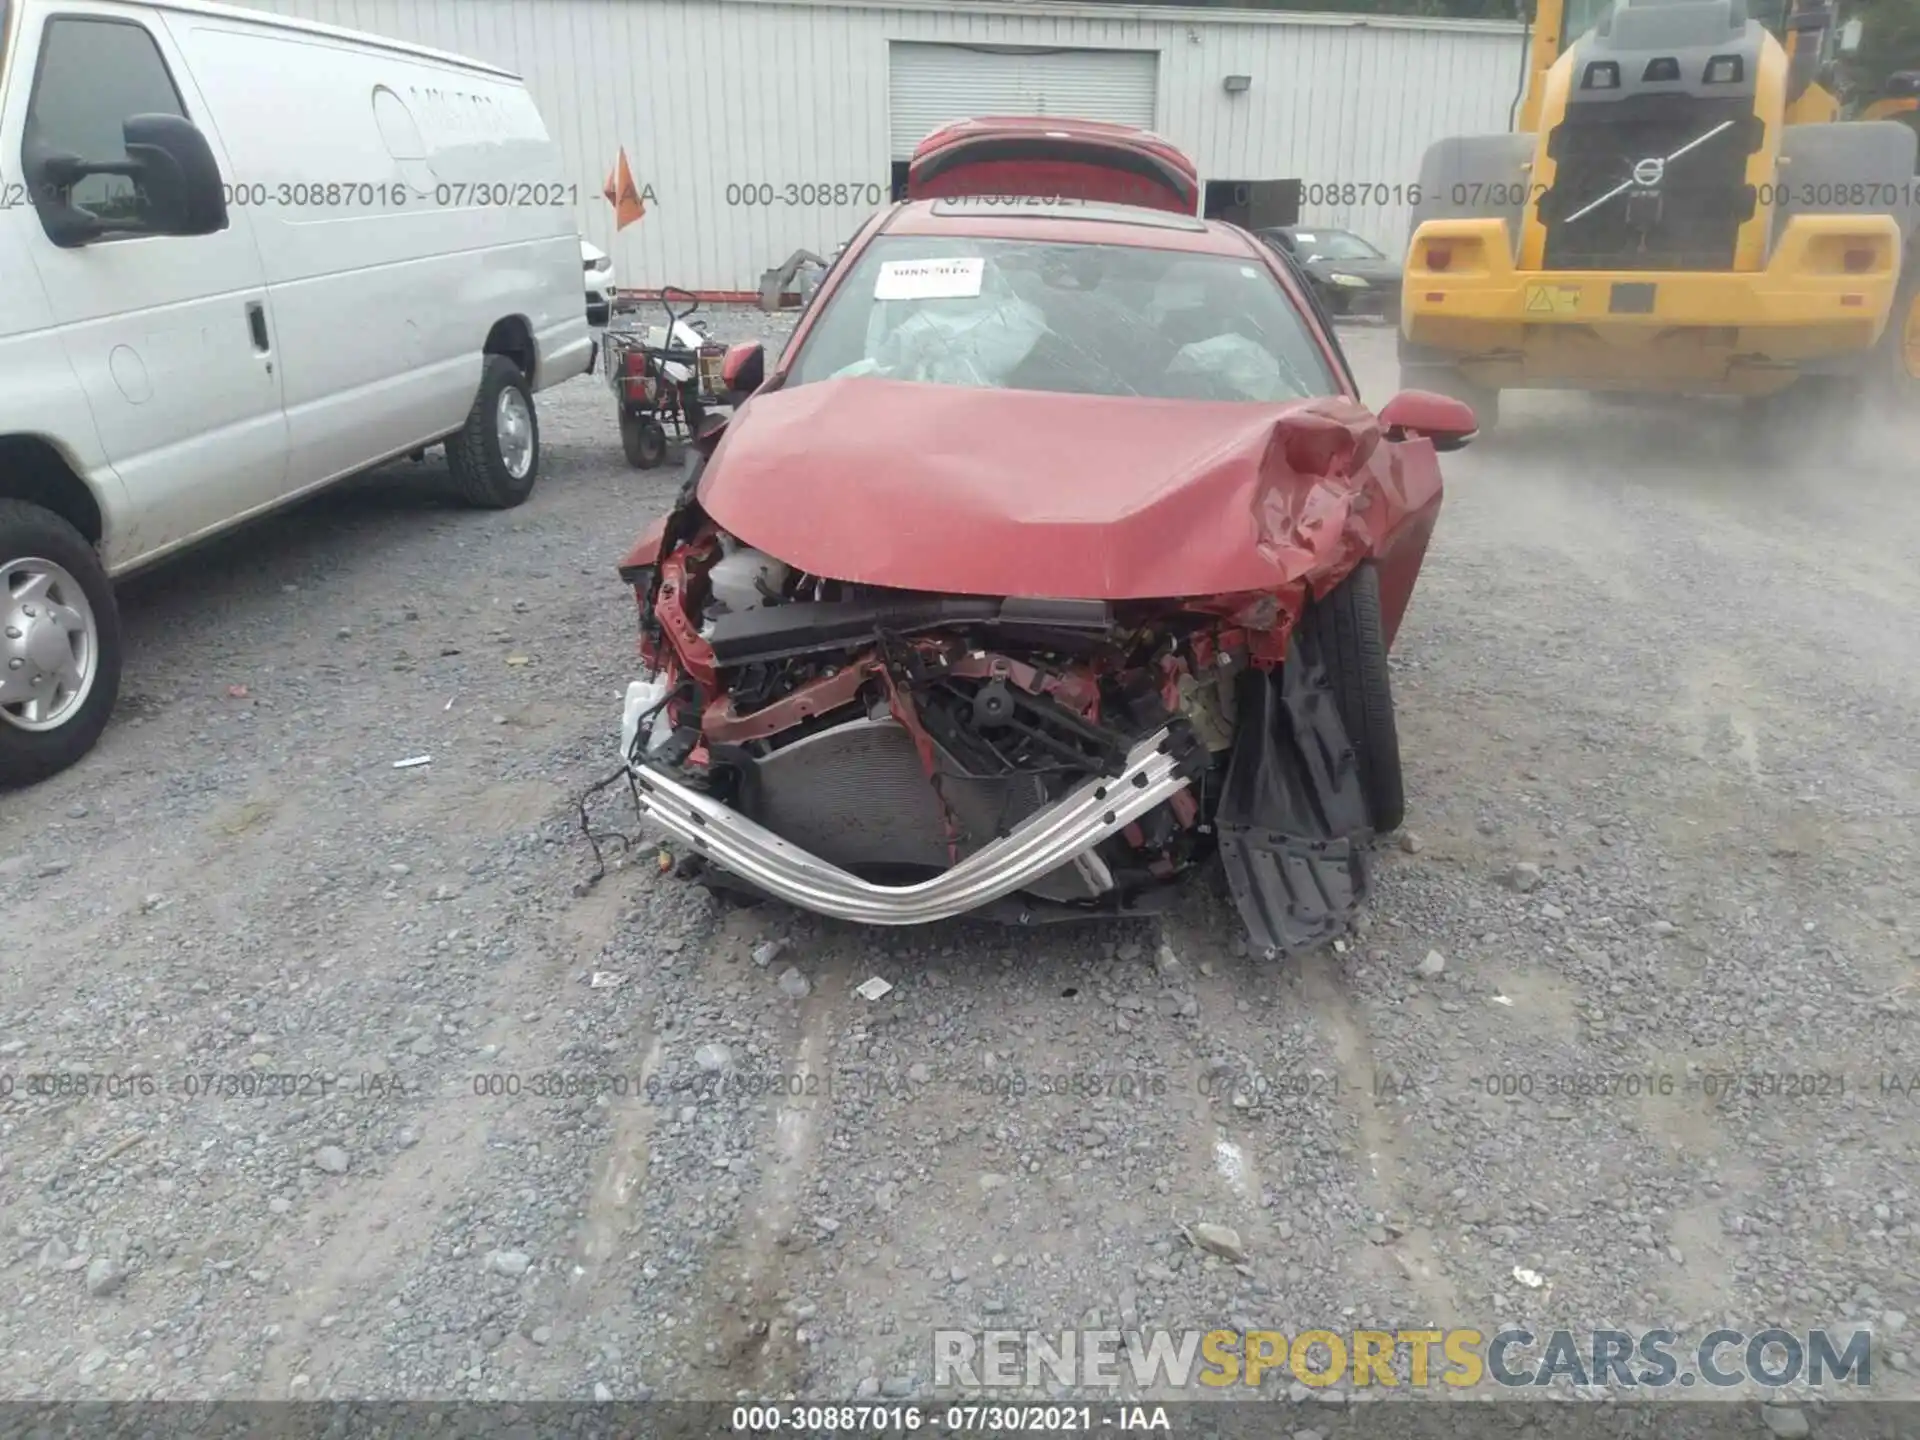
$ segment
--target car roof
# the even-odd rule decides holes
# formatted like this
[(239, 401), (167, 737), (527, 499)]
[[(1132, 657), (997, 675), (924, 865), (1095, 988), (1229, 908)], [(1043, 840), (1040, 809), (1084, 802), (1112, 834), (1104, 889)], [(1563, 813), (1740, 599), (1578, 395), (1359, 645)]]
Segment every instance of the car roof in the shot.
[(1254, 253), (1243, 233), (1224, 223), (1142, 207), (1070, 200), (1058, 201), (1016, 197), (971, 197), (963, 199), (936, 199), (903, 203), (881, 228), (883, 233), (916, 236), (964, 236), (982, 238), (1030, 239), (1060, 243), (1109, 244), (1185, 251), (1242, 258)]

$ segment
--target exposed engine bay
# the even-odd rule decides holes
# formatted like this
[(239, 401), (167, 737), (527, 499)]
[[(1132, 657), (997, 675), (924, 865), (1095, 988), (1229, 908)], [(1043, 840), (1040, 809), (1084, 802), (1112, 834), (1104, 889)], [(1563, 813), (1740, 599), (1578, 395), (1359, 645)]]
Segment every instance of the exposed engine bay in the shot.
[(1257, 945), (1271, 955), (1317, 944), (1338, 932), (1365, 895), (1370, 822), (1348, 741), (1319, 663), (1274, 595), (1111, 602), (933, 594), (853, 584), (805, 573), (734, 539), (684, 496), (651, 563), (623, 570), (640, 601), (643, 677), (628, 688), (621, 745), (643, 813), (705, 859), (708, 884), (775, 895), (819, 912), (872, 923), (909, 924), (969, 913), (1027, 924), (1099, 914), (1143, 914), (1165, 906), (1175, 881), (1218, 858)]

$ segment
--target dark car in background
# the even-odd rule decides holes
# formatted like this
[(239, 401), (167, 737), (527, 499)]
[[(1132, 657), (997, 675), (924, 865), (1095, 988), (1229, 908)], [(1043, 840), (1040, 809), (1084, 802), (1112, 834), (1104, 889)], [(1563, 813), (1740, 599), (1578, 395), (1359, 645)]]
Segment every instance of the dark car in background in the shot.
[(1293, 263), (1295, 271), (1311, 285), (1325, 309), (1334, 317), (1373, 316), (1397, 323), (1399, 316), (1403, 266), (1361, 237), (1347, 230), (1298, 225), (1259, 230), (1259, 237)]

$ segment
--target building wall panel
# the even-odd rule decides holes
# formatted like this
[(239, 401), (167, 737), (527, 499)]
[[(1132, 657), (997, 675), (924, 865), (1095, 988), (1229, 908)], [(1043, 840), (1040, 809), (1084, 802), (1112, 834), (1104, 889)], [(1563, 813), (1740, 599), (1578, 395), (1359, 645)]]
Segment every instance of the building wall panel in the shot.
[[(621, 286), (751, 292), (763, 271), (802, 247), (824, 254), (855, 230), (889, 179), (889, 44), (896, 41), (1108, 48), (1159, 52), (1156, 129), (1192, 154), (1203, 179), (1305, 181), (1304, 222), (1353, 226), (1393, 251), (1403, 246), (1420, 155), (1434, 137), (1504, 130), (1521, 68), (1518, 27), (1493, 23), (1028, 3), (799, 3), (795, 0), (249, 0), (254, 6), (437, 46), (514, 69), (525, 78), (578, 186), (581, 233), (614, 255)], [(638, 184), (651, 191), (646, 217), (616, 236), (601, 189), (623, 145)], [(1250, 74), (1252, 89), (1236, 97), (1221, 88), (1226, 74)], [(859, 187), (858, 198), (836, 203), (834, 186)], [(826, 204), (799, 187), (829, 186)]]

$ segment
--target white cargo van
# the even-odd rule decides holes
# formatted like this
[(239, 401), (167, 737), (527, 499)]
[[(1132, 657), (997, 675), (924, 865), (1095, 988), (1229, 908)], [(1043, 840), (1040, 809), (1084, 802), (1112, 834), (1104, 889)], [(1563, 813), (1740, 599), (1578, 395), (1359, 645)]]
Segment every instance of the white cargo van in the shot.
[(512, 74), (454, 56), (354, 32), (190, 0), (0, 0), (0, 786), (26, 784), (72, 764), (95, 744), (117, 697), (122, 645), (111, 580), (370, 466), (444, 441), (454, 489), (465, 504), (503, 509), (528, 498), (540, 460), (534, 393), (585, 371), (594, 353), (583, 309), (577, 193), (524, 85)]

